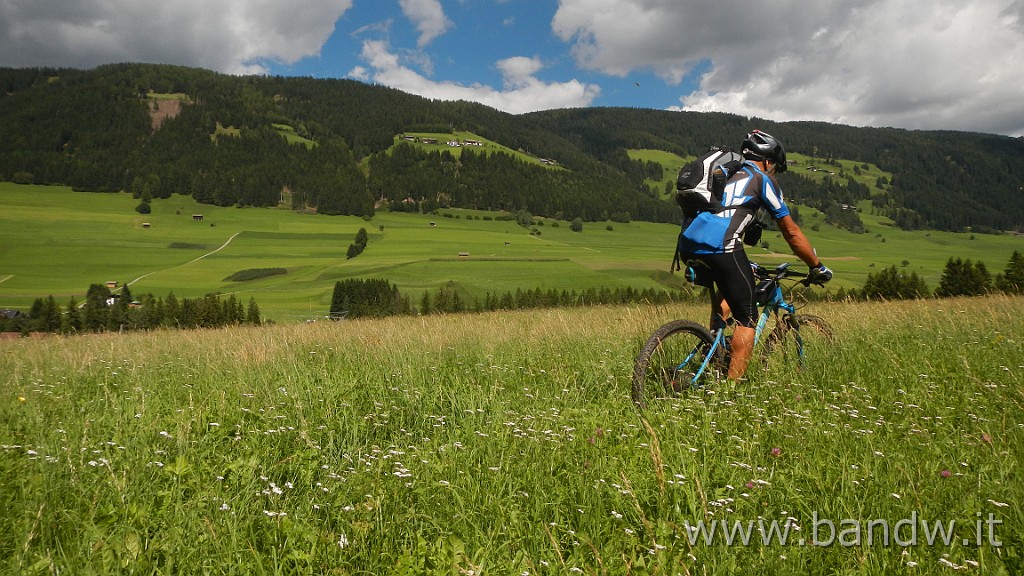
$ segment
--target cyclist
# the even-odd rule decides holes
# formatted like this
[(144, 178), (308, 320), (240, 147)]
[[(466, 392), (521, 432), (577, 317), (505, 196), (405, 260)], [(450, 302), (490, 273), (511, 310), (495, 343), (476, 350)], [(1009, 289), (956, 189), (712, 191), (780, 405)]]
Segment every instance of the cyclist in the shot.
[(711, 327), (713, 331), (724, 326), (730, 312), (735, 321), (728, 374), (729, 380), (737, 380), (744, 375), (752, 352), (757, 314), (753, 271), (743, 247), (744, 233), (759, 232), (759, 218), (766, 213), (774, 220), (793, 253), (811, 268), (810, 280), (823, 284), (832, 278), (832, 271), (822, 264), (808, 240), (791, 216), (774, 175), (786, 171), (786, 155), (780, 140), (764, 132), (754, 129), (742, 142), (743, 165), (727, 182), (722, 201), (723, 210), (703, 212), (686, 225), (681, 234), (680, 250), (689, 256), (688, 264), (696, 271), (695, 283), (710, 288), (714, 285), (711, 306)]

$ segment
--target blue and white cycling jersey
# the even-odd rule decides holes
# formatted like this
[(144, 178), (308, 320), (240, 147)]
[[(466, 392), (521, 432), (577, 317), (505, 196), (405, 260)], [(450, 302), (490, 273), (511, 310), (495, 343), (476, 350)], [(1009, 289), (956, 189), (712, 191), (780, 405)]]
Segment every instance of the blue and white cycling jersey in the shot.
[(753, 164), (746, 161), (740, 170), (730, 179), (725, 188), (721, 204), (726, 208), (720, 212), (702, 212), (687, 225), (680, 238), (680, 249), (691, 254), (718, 254), (735, 252), (743, 249), (742, 235), (744, 231), (755, 219), (758, 209), (763, 208), (776, 220), (791, 214), (783, 199), (782, 192), (776, 181)]

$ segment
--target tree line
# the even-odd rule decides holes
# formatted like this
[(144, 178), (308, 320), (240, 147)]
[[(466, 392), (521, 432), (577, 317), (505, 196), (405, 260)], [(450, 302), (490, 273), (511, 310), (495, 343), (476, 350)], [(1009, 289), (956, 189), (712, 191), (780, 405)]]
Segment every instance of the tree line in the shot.
[(690, 289), (663, 289), (623, 287), (612, 288), (604, 287), (581, 290), (531, 289), (518, 289), (513, 292), (494, 293), (488, 292), (482, 300), (475, 298), (471, 300), (464, 296), (455, 282), (449, 281), (434, 291), (424, 290), (417, 306), (413, 306), (411, 299), (400, 292), (397, 286), (382, 279), (348, 279), (335, 283), (329, 317), (335, 319), (421, 314), (443, 314), (527, 309), (537, 308), (624, 304), (645, 302), (655, 304), (694, 300), (698, 293)]
[[(394, 285), (382, 279), (348, 279), (335, 284), (329, 316), (334, 319), (419, 314), (478, 312), (540, 308), (644, 303), (657, 304), (700, 301), (707, 299), (703, 291), (690, 287), (663, 289), (620, 287), (613, 289), (606, 287), (581, 290), (519, 289), (513, 292), (495, 293), (487, 292), (483, 300), (464, 297), (455, 282), (450, 281), (433, 291), (424, 291), (417, 306)], [(841, 300), (889, 300), (934, 297), (940, 298), (983, 295), (995, 293), (1024, 294), (1024, 256), (1015, 250), (1002, 273), (991, 276), (983, 262), (950, 257), (945, 267), (938, 286), (933, 292), (916, 272), (904, 273), (895, 265), (869, 275), (862, 288), (849, 290), (842, 288), (835, 292), (806, 291), (802, 297), (810, 299)]]
[[(92, 284), (81, 306), (73, 296), (66, 307), (61, 307), (52, 296), (35, 300), (28, 314), (12, 316), (0, 315), (0, 332), (43, 332), (68, 334), (168, 328), (189, 329), (262, 324), (258, 306), (253, 298), (245, 308), (233, 294), (223, 300), (213, 293), (197, 299), (177, 299), (172, 292), (164, 299), (147, 294), (135, 301), (127, 284), (115, 296), (106, 285)], [(468, 299), (462, 295), (456, 283), (450, 281), (433, 292), (425, 290), (417, 306), (393, 284), (383, 279), (347, 279), (335, 283), (328, 315), (331, 319), (381, 317), (399, 315), (479, 312), (541, 308), (704, 301), (704, 291), (689, 287), (664, 289), (621, 287), (588, 288), (584, 290), (518, 289), (514, 292), (487, 293), (483, 299)], [(983, 262), (951, 257), (947, 262), (937, 288), (932, 291), (916, 272), (904, 273), (895, 265), (868, 275), (863, 288), (830, 293), (806, 292), (803, 296), (812, 299), (857, 300), (891, 300), (936, 297), (978, 296), (995, 293), (1024, 294), (1024, 255), (1014, 250), (1003, 272), (992, 275)]]
[(426, 291), (422, 297), (419, 310), (421, 314), (439, 313), (482, 312), (560, 307), (573, 307), (645, 303), (659, 305), (675, 302), (693, 301), (699, 297), (698, 292), (687, 289), (665, 289), (622, 287), (611, 288), (605, 287), (574, 290), (541, 289), (537, 288), (496, 293), (487, 292), (483, 300), (475, 299), (469, 303), (462, 299), (453, 285), (443, 286), (432, 296)]
[(211, 294), (198, 298), (177, 298), (172, 292), (166, 297), (155, 297), (148, 293), (134, 299), (129, 287), (125, 284), (116, 295), (104, 284), (94, 284), (89, 287), (84, 301), (80, 303), (72, 296), (66, 306), (61, 306), (53, 296), (36, 299), (27, 314), (0, 315), (0, 332), (19, 332), (24, 334), (36, 332), (71, 334), (149, 330), (162, 328), (181, 329), (215, 328), (229, 326), (262, 324), (259, 308), (254, 299), (250, 299), (246, 307), (233, 294), (223, 299), (219, 295)]
[(931, 290), (916, 272), (905, 273), (894, 265), (875, 273), (869, 274), (863, 289), (840, 293), (838, 297), (870, 300), (879, 299), (891, 300), (924, 298), (931, 296), (937, 297), (976, 296), (994, 293), (1017, 294), (1024, 294), (1024, 258), (1019, 251), (1014, 251), (1003, 272), (992, 275), (982, 261), (973, 262), (969, 259), (949, 258), (945, 266), (938, 285), (935, 290)]

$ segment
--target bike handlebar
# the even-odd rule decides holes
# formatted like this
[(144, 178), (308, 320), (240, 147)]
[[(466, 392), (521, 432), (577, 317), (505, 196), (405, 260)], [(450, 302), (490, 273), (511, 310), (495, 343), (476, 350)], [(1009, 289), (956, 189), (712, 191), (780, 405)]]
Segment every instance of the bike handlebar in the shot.
[(824, 282), (817, 282), (813, 280), (811, 272), (803, 273), (790, 269), (790, 263), (786, 262), (779, 265), (774, 269), (770, 269), (756, 263), (751, 263), (755, 276), (759, 280), (770, 279), (776, 281), (789, 278), (798, 279), (798, 283), (802, 284), (808, 288), (812, 283), (824, 287)]

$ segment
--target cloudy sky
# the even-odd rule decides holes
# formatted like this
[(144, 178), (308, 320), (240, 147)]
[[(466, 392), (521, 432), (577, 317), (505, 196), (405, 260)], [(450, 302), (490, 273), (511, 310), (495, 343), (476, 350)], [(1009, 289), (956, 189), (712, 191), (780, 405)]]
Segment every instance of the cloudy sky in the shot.
[(86, 68), (112, 62), (152, 62), (201, 67), (232, 74), (258, 73), (359, 79), (431, 98), (472, 100), (512, 113), (565, 107), (622, 106), (677, 110), (723, 111), (778, 120), (819, 120), (861, 126), (964, 130), (1024, 136), (1024, 0), (776, 0), (764, 3), (727, 0), (0, 0), (0, 67), (59, 66)]

